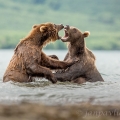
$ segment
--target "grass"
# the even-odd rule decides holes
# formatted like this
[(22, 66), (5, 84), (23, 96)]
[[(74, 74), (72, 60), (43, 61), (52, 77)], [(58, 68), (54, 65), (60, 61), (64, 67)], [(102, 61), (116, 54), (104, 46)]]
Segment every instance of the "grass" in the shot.
[[(90, 31), (91, 33), (90, 37), (86, 38), (87, 46), (91, 49), (101, 49), (108, 50), (115, 49), (119, 50), (120, 48), (119, 39), (120, 41), (119, 33), (120, 23), (119, 18), (120, 20), (120, 16), (119, 11), (120, 13), (119, 5), (120, 1), (109, 0), (103, 1), (105, 0), (98, 1), (94, 0), (91, 2), (88, 0), (76, 0), (76, 2), (72, 2), (72, 0), (61, 1), (57, 0), (56, 1), (48, 0), (50, 1), (44, 0), (25, 0), (27, 1), (19, 0), (15, 0), (7, 1), (1, 0), (0, 5), (0, 13), (1, 17), (0, 24), (0, 48), (14, 48), (21, 38), (24, 38), (28, 33), (31, 29), (34, 24), (37, 24), (47, 22), (52, 22), (57, 24), (62, 23), (65, 25), (68, 24), (75, 27), (79, 28), (82, 32), (86, 31)], [(45, 48), (47, 49), (64, 49), (66, 48), (64, 44), (60, 42), (56, 42), (55, 44), (50, 44), (50, 45)]]

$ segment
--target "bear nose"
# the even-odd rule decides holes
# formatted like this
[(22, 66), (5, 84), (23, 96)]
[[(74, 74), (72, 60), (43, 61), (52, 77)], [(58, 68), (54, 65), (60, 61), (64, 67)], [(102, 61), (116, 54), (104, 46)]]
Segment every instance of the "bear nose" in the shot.
[(61, 27), (64, 28), (63, 24), (60, 24)]
[(69, 27), (69, 25), (67, 25), (63, 28), (68, 29)]

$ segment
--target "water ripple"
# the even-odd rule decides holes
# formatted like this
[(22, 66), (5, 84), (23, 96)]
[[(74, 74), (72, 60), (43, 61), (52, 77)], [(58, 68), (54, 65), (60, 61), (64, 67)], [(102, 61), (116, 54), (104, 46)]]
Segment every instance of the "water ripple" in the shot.
[[(94, 51), (97, 58), (96, 63), (97, 67), (101, 74), (105, 82), (99, 82), (91, 83), (87, 82), (82, 84), (79, 84), (67, 82), (58, 82), (55, 84), (53, 84), (49, 81), (44, 79), (29, 83), (19, 83), (11, 82), (3, 83), (2, 80), (3, 74), (11, 57), (13, 53), (14, 52), (9, 50), (4, 52), (4, 50), (0, 51), (2, 55), (6, 54), (6, 58), (4, 59), (0, 59), (1, 66), (0, 71), (0, 102), (4, 102), (9, 103), (19, 102), (25, 100), (35, 102), (42, 102), (46, 104), (63, 104), (70, 103), (70, 104), (74, 103), (78, 103), (86, 101), (90, 101), (91, 98), (94, 98), (94, 103), (99, 102), (103, 104), (108, 102), (106, 101), (112, 101), (112, 102), (116, 101), (120, 101), (119, 94), (120, 96), (120, 67), (119, 63), (120, 57), (119, 55), (120, 51), (116, 52), (112, 51)], [(59, 53), (60, 59), (62, 59), (62, 56), (67, 52), (65, 51), (59, 51), (57, 54)], [(55, 51), (51, 52), (52, 51), (47, 51), (49, 55), (55, 53)], [(114, 57), (112, 57), (113, 55), (114, 53)]]

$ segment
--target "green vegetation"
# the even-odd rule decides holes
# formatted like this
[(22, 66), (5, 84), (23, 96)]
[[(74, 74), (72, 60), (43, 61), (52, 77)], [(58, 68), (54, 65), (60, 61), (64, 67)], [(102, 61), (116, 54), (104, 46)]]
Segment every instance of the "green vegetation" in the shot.
[[(62, 23), (65, 25), (68, 24), (72, 26), (74, 26), (78, 28), (82, 31), (90, 31), (91, 33), (90, 37), (86, 39), (87, 44), (88, 48), (93, 49), (99, 49), (112, 50), (110, 49), (119, 50), (120, 48), (120, 7), (119, 9), (120, 1), (118, 0), (91, 0), (93, 1), (87, 0), (54, 0), (56, 1), (50, 0), (8, 0), (10, 1), (1, 0), (0, 3), (0, 48), (14, 48), (18, 42), (28, 34), (34, 24), (37, 24), (47, 22), (53, 22), (57, 24)], [(47, 45), (46, 49), (65, 49), (66, 45), (60, 41), (57, 41), (57, 42)], [(63, 31), (59, 34), (64, 35)]]

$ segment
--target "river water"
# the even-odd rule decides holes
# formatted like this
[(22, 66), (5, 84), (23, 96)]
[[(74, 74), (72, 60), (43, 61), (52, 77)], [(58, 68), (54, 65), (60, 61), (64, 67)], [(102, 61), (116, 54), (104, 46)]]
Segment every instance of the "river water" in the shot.
[[(8, 104), (9, 103), (18, 103), (22, 101), (38, 102), (46, 104), (71, 104), (83, 102), (87, 102), (93, 100), (93, 103), (98, 104), (110, 104), (115, 103), (120, 101), (120, 55), (120, 51), (91, 51), (95, 54), (96, 58), (96, 65), (103, 78), (106, 82), (101, 82), (89, 83), (89, 82), (79, 85), (81, 84), (75, 84), (67, 82), (65, 83), (58, 82), (57, 84), (53, 84), (48, 81), (49, 80), (44, 79), (40, 80), (41, 79), (36, 80), (36, 82), (26, 83), (17, 83), (11, 82), (3, 83), (2, 80), (3, 75), (8, 64), (13, 54), (13, 50), (0, 50), (0, 103)], [(60, 58), (61, 61), (63, 59), (67, 51), (61, 50), (62, 51), (51, 50), (47, 50), (43, 51), (48, 55), (55, 54)]]

